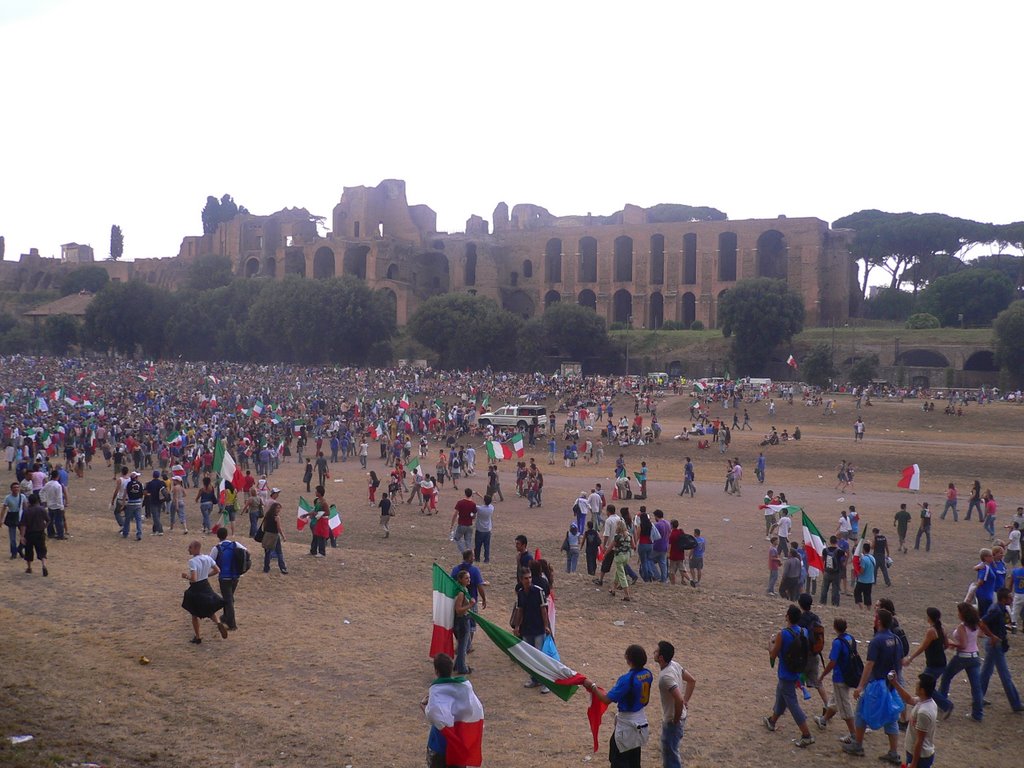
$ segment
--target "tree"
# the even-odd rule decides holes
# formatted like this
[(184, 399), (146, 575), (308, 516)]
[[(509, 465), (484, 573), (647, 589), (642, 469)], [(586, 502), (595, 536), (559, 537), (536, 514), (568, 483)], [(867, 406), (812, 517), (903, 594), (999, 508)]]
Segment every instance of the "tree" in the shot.
[(114, 224), (111, 228), (110, 241), (110, 258), (115, 261), (119, 260), (123, 254), (124, 240), (122, 231), (119, 225)]
[(496, 304), (492, 299), (468, 294), (447, 294), (432, 297), (422, 304), (410, 318), (409, 325), (413, 338), (438, 354), (440, 367), (457, 368), (507, 367), (517, 348), (517, 337), (522, 321)]
[(857, 386), (865, 386), (877, 377), (880, 362), (878, 354), (872, 354), (858, 360), (851, 368), (849, 372), (849, 378), (852, 383)]
[(56, 356), (66, 355), (72, 345), (77, 343), (79, 331), (79, 323), (73, 316), (66, 314), (48, 316), (43, 324), (42, 335), (46, 347), (50, 353)]
[(1024, 300), (1019, 300), (1014, 302), (997, 316), (993, 324), (996, 350), (996, 358), (1000, 366), (1018, 379), (1024, 376)]
[(914, 314), (909, 317), (906, 322), (906, 328), (914, 330), (933, 329), (939, 328), (941, 324), (938, 318), (929, 313), (924, 312)]
[(206, 254), (198, 257), (187, 267), (186, 288), (191, 291), (203, 291), (218, 288), (229, 284), (233, 278), (232, 263), (230, 257), (213, 254)]
[(608, 338), (605, 320), (592, 310), (574, 303), (566, 303), (558, 302), (547, 307), (542, 317), (543, 325), (543, 342), (556, 354), (567, 356), (574, 360), (581, 360), (601, 354), (607, 350)]
[(61, 281), (60, 294), (65, 296), (84, 291), (95, 293), (99, 292), (109, 281), (109, 274), (104, 268), (94, 265), (83, 265), (67, 271)]
[(725, 337), (733, 337), (731, 355), (737, 375), (758, 375), (763, 371), (772, 350), (779, 344), (788, 341), (803, 329), (805, 310), (801, 295), (789, 287), (785, 281), (765, 278), (740, 281), (719, 300), (718, 323)]
[(131, 281), (127, 283), (109, 283), (93, 298), (87, 309), (82, 337), (101, 350), (112, 348), (131, 357), (139, 347), (146, 356), (157, 357), (162, 352), (166, 319), (172, 314), (174, 305), (170, 294), (140, 281)]
[(225, 194), (219, 200), (213, 196), (208, 196), (201, 214), (204, 234), (211, 234), (215, 232), (219, 224), (229, 221), (239, 214), (246, 214), (250, 212), (243, 206), (238, 206), (229, 194)]
[(818, 344), (805, 357), (800, 366), (799, 370), (803, 380), (810, 384), (821, 387), (827, 386), (836, 374), (832, 361), (832, 350), (828, 344)]
[(1000, 311), (1006, 308), (1014, 298), (1015, 290), (1014, 283), (1001, 272), (989, 269), (969, 268), (953, 274), (938, 278), (920, 294), (919, 310), (935, 315), (943, 326), (960, 326), (959, 314), (963, 314), (963, 324), (971, 326), (989, 325)]
[(882, 287), (862, 303), (862, 313), (864, 317), (877, 320), (904, 321), (913, 313), (915, 298), (912, 293), (895, 288)]

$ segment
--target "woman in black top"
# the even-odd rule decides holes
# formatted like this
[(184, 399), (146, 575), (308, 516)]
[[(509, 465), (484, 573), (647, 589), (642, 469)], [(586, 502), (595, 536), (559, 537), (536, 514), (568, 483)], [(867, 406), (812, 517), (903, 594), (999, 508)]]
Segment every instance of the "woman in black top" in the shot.
[[(917, 649), (909, 656), (903, 659), (903, 666), (907, 666), (919, 655), (924, 653), (926, 666), (923, 672), (932, 676), (937, 682), (945, 670), (947, 662), (945, 654), (946, 638), (941, 621), (941, 613), (938, 608), (930, 607), (926, 609), (928, 627), (923, 638)], [(936, 686), (932, 697), (942, 714), (943, 719), (948, 718), (952, 711), (953, 706), (949, 701), (948, 697), (943, 695)]]
[(984, 514), (981, 497), (981, 488), (980, 481), (976, 479), (973, 484), (966, 519), (970, 521), (972, 510), (977, 509), (979, 522), (984, 522)]
[(279, 502), (274, 501), (270, 504), (263, 521), (264, 537), (262, 543), (264, 550), (264, 573), (268, 573), (270, 569), (270, 562), (272, 557), (276, 556), (280, 570), (283, 575), (288, 573), (283, 556), (282, 545), (284, 540), (283, 531), (280, 520), (281, 506)]

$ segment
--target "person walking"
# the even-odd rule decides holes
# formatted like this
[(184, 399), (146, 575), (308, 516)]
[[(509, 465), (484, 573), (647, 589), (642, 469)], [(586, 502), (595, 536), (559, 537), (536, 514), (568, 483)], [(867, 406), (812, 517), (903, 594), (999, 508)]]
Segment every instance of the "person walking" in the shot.
[(983, 697), (981, 683), (981, 664), (979, 660), (978, 635), (983, 631), (990, 636), (990, 632), (981, 625), (980, 618), (974, 606), (964, 602), (957, 605), (960, 623), (947, 640), (947, 646), (955, 651), (953, 656), (947, 664), (941, 678), (939, 689), (943, 697), (948, 697), (951, 680), (961, 671), (966, 672), (970, 684), (972, 703), (971, 712), (968, 716), (979, 722), (983, 719)]
[(777, 668), (777, 680), (775, 700), (772, 712), (769, 716), (763, 717), (762, 722), (769, 731), (776, 731), (779, 718), (788, 710), (802, 735), (793, 742), (799, 747), (804, 748), (816, 742), (808, 727), (805, 715), (800, 706), (797, 694), (797, 684), (807, 661), (811, 641), (805, 630), (798, 625), (802, 613), (797, 605), (790, 605), (786, 613), (787, 626), (772, 635), (768, 646), (770, 660)]
[(47, 558), (46, 531), (50, 521), (47, 509), (41, 502), (38, 492), (33, 491), (28, 497), (28, 504), (21, 517), (19, 525), (20, 539), (27, 565), (25, 572), (31, 574), (33, 560), (37, 558), (40, 562), (43, 576), (48, 577)]
[(906, 507), (906, 503), (901, 503), (899, 510), (894, 517), (894, 526), (896, 527), (898, 536), (898, 547), (897, 551), (902, 551), (905, 555), (907, 552), (906, 541), (908, 528), (911, 516)]
[(675, 660), (675, 648), (669, 641), (659, 641), (654, 652), (654, 660), (659, 666), (658, 688), (661, 702), (663, 719), (661, 738), (662, 768), (681, 768), (682, 764), (679, 752), (680, 743), (683, 738), (690, 700), (696, 685), (696, 679)]
[(872, 543), (872, 551), (876, 566), (876, 572), (882, 574), (886, 587), (891, 587), (892, 583), (889, 575), (888, 568), (889, 557), (887, 537), (876, 527), (872, 529), (873, 538)]
[[(928, 607), (926, 613), (928, 627), (921, 642), (913, 653), (903, 659), (902, 666), (907, 668), (915, 658), (923, 653), (925, 658), (925, 666), (923, 673), (931, 676), (934, 680), (938, 681), (944, 672), (947, 665), (945, 650), (947, 643), (947, 639), (941, 620), (941, 612), (936, 607)], [(935, 701), (943, 719), (948, 719), (953, 709), (953, 705), (946, 696), (936, 689), (932, 696)]]
[(640, 766), (642, 749), (649, 739), (649, 726), (645, 711), (653, 684), (653, 674), (646, 669), (647, 655), (640, 645), (629, 645), (624, 655), (629, 668), (627, 673), (619, 677), (614, 686), (605, 693), (586, 677), (581, 684), (594, 697), (607, 704), (616, 703), (618, 707), (615, 720), (614, 730), (609, 743), (609, 760), (612, 768), (631, 768)]
[(288, 571), (284, 560), (282, 545), (285, 539), (280, 519), (282, 506), (277, 500), (272, 500), (265, 515), (263, 522), (264, 537), (262, 543), (264, 554), (263, 573), (269, 573), (271, 560), (276, 556), (281, 574), (287, 575)]
[(957, 510), (957, 490), (954, 482), (949, 482), (947, 490), (945, 504), (940, 519), (945, 520), (948, 512), (952, 510), (954, 523), (958, 521)]
[(997, 671), (1005, 693), (1013, 712), (1024, 712), (1024, 705), (1012, 678), (1006, 658), (1006, 654), (1009, 649), (1007, 621), (1007, 612), (1011, 602), (1011, 591), (1004, 587), (997, 591), (996, 600), (981, 618), (981, 625), (987, 630), (989, 639), (985, 646), (985, 654), (980, 673), (981, 693), (984, 701), (993, 672)]
[(975, 479), (973, 483), (967, 513), (965, 519), (969, 521), (974, 510), (977, 510), (978, 521), (984, 523), (984, 517), (981, 486), (979, 479)]
[(926, 552), (930, 552), (931, 540), (931, 513), (928, 502), (924, 502), (920, 504), (919, 523), (919, 527), (915, 541), (915, 550), (919, 550), (922, 536), (926, 537)]
[(224, 608), (225, 603), (222, 597), (215, 592), (209, 582), (209, 577), (219, 575), (219, 569), (213, 558), (201, 553), (201, 542), (194, 540), (187, 546), (190, 557), (187, 570), (180, 575), (190, 583), (183, 596), (182, 607), (190, 614), (194, 635), (190, 642), (199, 645), (202, 641), (200, 630), (200, 619), (208, 618), (213, 622), (224, 639), (228, 636), (228, 625), (217, 618), (216, 613)]
[(822, 683), (828, 674), (832, 673), (833, 695), (829, 700), (822, 715), (814, 717), (815, 723), (820, 730), (826, 730), (829, 721), (837, 716), (847, 725), (848, 733), (838, 740), (842, 743), (851, 743), (856, 738), (855, 721), (855, 712), (851, 697), (850, 676), (858, 669), (852, 666), (852, 661), (856, 654), (856, 640), (848, 633), (846, 619), (837, 616), (833, 621), (833, 626), (836, 636), (831, 644), (828, 662), (822, 671), (818, 681)]
[(684, 481), (680, 496), (689, 495), (691, 498), (695, 496), (696, 490), (694, 483), (695, 475), (694, 469), (691, 458), (689, 456), (685, 457), (684, 472)]
[(241, 575), (236, 558), (236, 550), (247, 550), (244, 546), (237, 542), (228, 539), (228, 529), (220, 528), (217, 532), (219, 543), (211, 549), (210, 556), (217, 563), (219, 585), (224, 603), (223, 620), (227, 625), (229, 630), (237, 630), (234, 596), (238, 586)]
[[(533, 582), (529, 567), (520, 569), (516, 606), (512, 614), (511, 623), (514, 634), (537, 649), (542, 648), (545, 636), (551, 634), (548, 612), (547, 600), (543, 589)], [(542, 694), (550, 693), (549, 689), (533, 676), (524, 684), (525, 688), (539, 687)]]

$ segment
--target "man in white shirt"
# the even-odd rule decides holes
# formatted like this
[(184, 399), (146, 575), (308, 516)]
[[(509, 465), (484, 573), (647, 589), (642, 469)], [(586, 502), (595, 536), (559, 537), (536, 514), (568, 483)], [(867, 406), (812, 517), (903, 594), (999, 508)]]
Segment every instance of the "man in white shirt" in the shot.
[(66, 492), (59, 480), (59, 471), (55, 469), (50, 472), (50, 479), (42, 488), (40, 494), (41, 501), (47, 508), (50, 519), (50, 529), (47, 533), (48, 537), (62, 540), (66, 539), (65, 532), (64, 518), (66, 503)]
[(792, 526), (792, 520), (787, 509), (781, 510), (781, 516), (776, 526), (776, 532), (779, 538), (779, 552), (788, 552), (790, 543), (789, 538)]
[(838, 538), (844, 538), (848, 540), (851, 538), (852, 530), (852, 523), (846, 510), (842, 510), (838, 523), (836, 534)]
[[(595, 486), (587, 498), (587, 503), (589, 507), (590, 518), (594, 525), (594, 531), (601, 530), (601, 509), (603, 501), (602, 497), (597, 491)], [(585, 530), (585, 526), (580, 531)]]
[[(681, 768), (679, 746), (684, 733), (689, 701), (695, 688), (696, 680), (674, 660), (675, 650), (673, 645), (666, 641), (659, 641), (653, 657), (661, 669), (658, 680), (658, 685), (663, 713), (663, 723), (661, 736), (662, 768)], [(685, 682), (685, 692), (682, 686)]]

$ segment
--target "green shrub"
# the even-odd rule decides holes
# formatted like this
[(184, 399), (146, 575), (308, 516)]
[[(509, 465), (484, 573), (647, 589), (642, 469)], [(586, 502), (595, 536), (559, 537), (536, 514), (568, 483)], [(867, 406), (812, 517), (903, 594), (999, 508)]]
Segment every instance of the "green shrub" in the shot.
[(690, 330), (699, 331), (705, 330), (704, 324), (699, 320), (694, 320), (690, 325)]
[(938, 318), (929, 313), (917, 313), (910, 316), (906, 322), (906, 328), (911, 329), (935, 329), (940, 327), (940, 322)]

